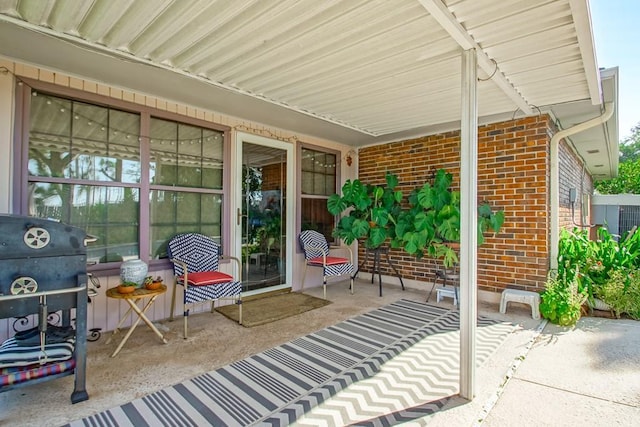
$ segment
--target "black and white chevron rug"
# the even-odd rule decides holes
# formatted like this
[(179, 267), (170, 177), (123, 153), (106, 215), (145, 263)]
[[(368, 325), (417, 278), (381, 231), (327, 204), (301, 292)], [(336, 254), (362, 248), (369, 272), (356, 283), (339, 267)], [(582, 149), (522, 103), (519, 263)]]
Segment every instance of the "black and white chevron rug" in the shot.
[[(401, 300), (263, 352), (126, 404), (71, 423), (70, 426), (239, 426), (262, 425), (266, 426), (305, 425), (391, 425), (419, 419), (423, 424), (445, 404), (448, 398), (458, 393), (459, 375), (459, 319), (457, 311), (408, 300)], [(476, 347), (478, 365), (485, 361), (515, 328), (512, 324), (480, 318), (478, 322)]]

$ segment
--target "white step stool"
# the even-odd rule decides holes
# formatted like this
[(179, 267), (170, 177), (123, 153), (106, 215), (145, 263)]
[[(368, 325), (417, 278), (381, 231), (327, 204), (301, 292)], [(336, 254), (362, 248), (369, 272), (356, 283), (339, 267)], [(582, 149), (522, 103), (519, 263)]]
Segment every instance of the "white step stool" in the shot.
[(265, 253), (253, 253), (251, 254), (250, 255), (250, 264), (256, 264), (259, 268), (262, 264), (262, 260), (264, 259)]
[(453, 299), (453, 303), (456, 307), (458, 303), (457, 298), (457, 293), (455, 288), (453, 287), (449, 287), (451, 288), (438, 288), (437, 290), (436, 297), (436, 301), (439, 302), (441, 301), (443, 297), (448, 297)]
[(508, 302), (515, 302), (527, 304), (531, 305), (533, 319), (539, 319), (540, 317), (539, 307), (540, 301), (540, 295), (536, 292), (513, 289), (505, 289), (502, 293), (500, 308), (500, 313), (505, 314)]

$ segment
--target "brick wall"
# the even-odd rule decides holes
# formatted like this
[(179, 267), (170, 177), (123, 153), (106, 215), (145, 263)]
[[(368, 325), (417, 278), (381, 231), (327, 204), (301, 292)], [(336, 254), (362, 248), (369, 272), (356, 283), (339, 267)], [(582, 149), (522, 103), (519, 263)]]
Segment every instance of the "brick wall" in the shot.
[[(481, 126), (478, 130), (478, 192), (479, 202), (486, 201), (495, 209), (505, 210), (505, 222), (499, 235), (487, 234), (485, 243), (478, 248), (478, 289), (500, 292), (507, 286), (530, 290), (542, 290), (546, 278), (549, 262), (548, 256), (549, 204), (548, 191), (549, 161), (549, 146), (553, 125), (549, 117), (545, 115)], [(459, 187), (460, 157), (460, 139), (457, 131), (398, 142), (364, 148), (359, 151), (359, 178), (364, 182), (383, 185), (385, 172), (389, 171), (398, 175), (401, 189), (405, 195), (428, 180), (434, 170), (445, 168), (454, 175), (454, 186)], [(391, 255), (403, 278), (431, 281), (439, 261), (428, 258), (418, 260), (399, 250), (392, 250)], [(382, 274), (393, 275), (382, 261)], [(370, 272), (371, 264), (363, 269)], [(360, 252), (360, 259), (364, 259), (364, 253)]]
[[(572, 229), (578, 224), (590, 224), (590, 208), (587, 212), (586, 219), (583, 223), (582, 212), (582, 205), (585, 194), (589, 195), (593, 194), (593, 181), (590, 175), (582, 170), (582, 161), (563, 139), (559, 146), (559, 227)], [(574, 211), (572, 216), (570, 197), (569, 192), (571, 188), (575, 188), (577, 192), (577, 198), (574, 205)]]

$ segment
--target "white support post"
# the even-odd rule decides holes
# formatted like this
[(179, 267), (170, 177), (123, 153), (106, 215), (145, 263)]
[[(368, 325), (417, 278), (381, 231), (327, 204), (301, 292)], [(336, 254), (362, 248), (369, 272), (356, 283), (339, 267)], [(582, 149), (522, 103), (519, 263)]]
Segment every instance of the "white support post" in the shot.
[[(0, 213), (14, 213), (12, 208), (13, 188), (13, 167), (14, 155), (13, 144), (15, 97), (15, 81), (13, 76), (10, 72), (0, 69), (0, 151), (4, 153), (0, 160)], [(12, 63), (0, 59), (0, 66), (12, 69)]]
[(469, 49), (462, 52), (461, 113), (461, 120), (460, 151), (461, 155), (460, 172), (461, 214), (460, 278), (460, 296), (459, 300), (460, 316), (460, 396), (471, 401), (475, 394), (476, 333), (477, 311), (477, 160), (478, 156), (477, 145), (477, 58), (475, 49)]

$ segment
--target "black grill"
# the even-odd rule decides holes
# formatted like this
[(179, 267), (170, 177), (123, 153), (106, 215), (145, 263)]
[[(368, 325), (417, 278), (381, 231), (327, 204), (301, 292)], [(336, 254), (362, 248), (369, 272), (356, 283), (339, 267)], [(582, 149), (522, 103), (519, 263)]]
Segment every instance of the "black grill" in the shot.
[[(73, 357), (75, 364), (73, 369), (38, 378), (37, 382), (75, 373), (75, 387), (70, 399), (74, 403), (89, 399), (85, 387), (87, 308), (86, 244), (89, 239), (83, 230), (58, 222), (30, 217), (13, 215), (0, 215), (0, 318), (20, 318), (35, 314), (40, 335), (46, 343), (48, 321), (53, 313), (60, 313), (59, 319), (60, 326), (69, 326), (75, 323), (75, 345)], [(0, 387), (1, 391), (32, 383), (27, 381)], [(75, 309), (75, 322), (72, 321), (72, 309)], [(34, 369), (43, 367), (38, 365)]]

